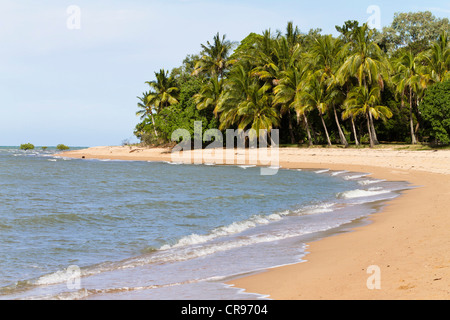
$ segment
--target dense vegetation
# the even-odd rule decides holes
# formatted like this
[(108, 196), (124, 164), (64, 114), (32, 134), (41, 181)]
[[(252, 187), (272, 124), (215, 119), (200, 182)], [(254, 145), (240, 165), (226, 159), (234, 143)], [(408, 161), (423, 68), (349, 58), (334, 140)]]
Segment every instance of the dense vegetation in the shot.
[(343, 26), (335, 26), (340, 36), (324, 35), (319, 28), (303, 33), (289, 21), (284, 32), (267, 30), (260, 34), (251, 33), (237, 45), (217, 33), (212, 41), (202, 45), (200, 54), (188, 55), (181, 66), (169, 72), (163, 69), (155, 73), (155, 80), (148, 82), (149, 90), (139, 97), (138, 113), (142, 121), (136, 126), (135, 135), (145, 144), (152, 145), (168, 143), (174, 130), (180, 128), (194, 132), (194, 121), (202, 121), (203, 128), (236, 129), (280, 129), (280, 142), (291, 144), (359, 145), (365, 143), (373, 147), (381, 141), (395, 141), (415, 144), (419, 142), (450, 143), (449, 117), (450, 96), (449, 91), (450, 71), (449, 19), (436, 19), (430, 12), (397, 13), (391, 25), (378, 31), (356, 21), (346, 21)]

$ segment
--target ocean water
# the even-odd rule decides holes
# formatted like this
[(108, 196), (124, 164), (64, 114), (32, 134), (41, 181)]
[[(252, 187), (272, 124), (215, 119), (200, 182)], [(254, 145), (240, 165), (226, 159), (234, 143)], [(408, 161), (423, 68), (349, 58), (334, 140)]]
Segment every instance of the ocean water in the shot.
[(307, 242), (345, 230), (357, 223), (364, 223), (366, 217), (381, 208), (387, 199), (392, 199), (411, 186), (405, 181), (393, 182), (373, 179), (366, 173), (323, 170), (290, 170), (281, 168), (275, 176), (262, 176), (258, 167), (244, 166), (183, 165), (161, 162), (71, 159), (52, 156), (55, 150), (22, 151), (12, 147), (0, 147), (0, 299), (265, 299), (264, 293), (252, 294), (224, 284), (227, 280), (276, 266), (300, 262), (307, 259)]

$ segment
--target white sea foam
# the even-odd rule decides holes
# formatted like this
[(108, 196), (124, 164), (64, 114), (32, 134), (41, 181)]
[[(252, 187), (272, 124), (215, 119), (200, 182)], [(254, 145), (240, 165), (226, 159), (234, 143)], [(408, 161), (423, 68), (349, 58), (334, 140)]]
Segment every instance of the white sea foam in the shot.
[(165, 163), (173, 165), (180, 165), (184, 163), (180, 162), (177, 162), (165, 161)]
[(385, 189), (379, 188), (381, 189), (373, 190), (365, 190), (359, 189), (338, 193), (337, 197), (339, 198), (346, 199), (351, 199), (355, 198), (368, 197), (389, 193), (391, 191)]
[(334, 176), (342, 174), (347, 172), (349, 171), (343, 170), (341, 171), (332, 172), (331, 175)]
[(316, 214), (321, 213), (332, 212), (335, 204), (333, 203), (324, 203), (320, 204), (314, 205), (304, 207), (304, 208), (297, 210), (296, 213), (308, 215)]
[(368, 173), (363, 173), (365, 174), (357, 174), (345, 176), (342, 178), (345, 180), (351, 180), (358, 179), (364, 177), (368, 175)]
[(257, 165), (239, 165), (237, 166), (243, 169), (246, 169), (251, 167), (255, 167)]
[(328, 169), (324, 169), (322, 170), (318, 170), (314, 172), (318, 174), (319, 174), (331, 171)]
[(179, 240), (176, 244), (172, 245), (165, 245), (160, 248), (160, 250), (163, 250), (196, 244), (204, 243), (219, 237), (221, 237), (239, 233), (251, 228), (253, 228), (259, 225), (263, 225), (267, 224), (271, 222), (280, 220), (284, 216), (290, 214), (290, 210), (286, 210), (281, 212), (275, 213), (265, 216), (259, 215), (255, 215), (246, 220), (242, 221), (234, 222), (226, 226), (219, 227), (214, 229), (211, 233), (203, 235), (196, 234), (192, 234), (184, 237)]
[(358, 181), (358, 184), (363, 185), (368, 185), (381, 182), (385, 181), (386, 180), (372, 179), (366, 179), (368, 180), (364, 180)]

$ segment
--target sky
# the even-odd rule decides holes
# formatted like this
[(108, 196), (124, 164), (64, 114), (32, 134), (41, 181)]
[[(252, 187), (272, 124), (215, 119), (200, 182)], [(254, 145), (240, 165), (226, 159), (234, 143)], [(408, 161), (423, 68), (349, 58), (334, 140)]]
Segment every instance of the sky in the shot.
[(343, 25), (346, 20), (371, 21), (381, 28), (391, 23), (395, 12), (412, 12), (430, 10), (437, 18), (450, 17), (450, 1), (382, 0), (359, 1), (227, 0), (95, 0), (50, 0), (44, 1), (18, 0), (0, 0), (0, 146), (12, 146), (30, 142), (38, 146), (54, 146), (61, 143), (72, 146), (98, 146), (119, 145), (125, 140), (137, 142), (132, 132), (140, 119), (136, 116), (138, 97), (149, 88), (145, 81), (154, 80), (154, 73), (162, 69), (170, 70), (181, 65), (186, 55), (200, 53), (201, 44), (211, 40), (216, 33), (225, 34), (228, 40), (239, 41), (252, 32), (261, 33), (267, 29), (284, 30), (288, 21), (292, 21), (303, 32), (307, 32), (312, 28), (321, 28), (323, 33), (336, 35), (335, 25)]

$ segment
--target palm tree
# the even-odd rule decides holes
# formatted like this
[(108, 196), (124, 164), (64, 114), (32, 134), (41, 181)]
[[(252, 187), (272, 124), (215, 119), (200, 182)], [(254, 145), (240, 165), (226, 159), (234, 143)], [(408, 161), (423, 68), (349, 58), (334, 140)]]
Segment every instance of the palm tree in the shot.
[(432, 82), (442, 82), (450, 79), (450, 45), (448, 33), (446, 31), (442, 31), (438, 40), (433, 43), (430, 49), (420, 54), (420, 59), (426, 64), (429, 76)]
[(198, 93), (193, 96), (196, 106), (198, 110), (203, 110), (211, 107), (216, 118), (218, 117), (218, 110), (217, 106), (223, 87), (223, 80), (215, 77), (207, 80), (206, 84), (204, 84)]
[(366, 119), (367, 129), (369, 134), (370, 148), (375, 146), (374, 136), (372, 132), (373, 128), (370, 123), (370, 119), (372, 116), (376, 119), (384, 119), (392, 117), (392, 112), (388, 107), (379, 105), (378, 104), (380, 100), (380, 94), (381, 90), (379, 86), (374, 86), (369, 90), (363, 86), (355, 86), (350, 92), (345, 103), (347, 108), (343, 115), (346, 117), (351, 115), (355, 117), (359, 115), (364, 115)]
[(226, 34), (221, 37), (218, 32), (214, 37), (212, 45), (208, 40), (206, 45), (200, 44), (203, 50), (201, 59), (196, 63), (193, 75), (205, 74), (210, 77), (217, 77), (218, 79), (222, 79), (226, 71), (230, 66), (229, 57), (234, 44), (226, 39)]
[(317, 70), (316, 74), (320, 82), (327, 84), (326, 90), (329, 91), (330, 98), (332, 98), (330, 103), (333, 108), (334, 116), (341, 142), (346, 147), (348, 147), (348, 143), (346, 139), (340, 124), (336, 109), (336, 105), (339, 101), (339, 99), (343, 100), (343, 94), (336, 77), (337, 68), (341, 65), (342, 55), (347, 51), (348, 45), (344, 45), (340, 39), (333, 38), (330, 34), (323, 36), (315, 37), (313, 44), (309, 53), (309, 56), (313, 64)]
[[(354, 51), (345, 61), (340, 68), (337, 73), (341, 83), (343, 83), (351, 77), (355, 77), (358, 81), (359, 86), (365, 88), (365, 91), (370, 92), (369, 87), (371, 85), (377, 84), (380, 89), (384, 86), (384, 82), (383, 77), (386, 78), (386, 75), (389, 70), (389, 64), (382, 51), (373, 40), (374, 30), (369, 29), (367, 22), (363, 25), (355, 28), (351, 35), (352, 45)], [(375, 144), (378, 144), (373, 122), (372, 113), (369, 113), (369, 122), (372, 129), (370, 133), (374, 136), (371, 137)]]
[(237, 64), (231, 71), (224, 85), (225, 89), (219, 99), (217, 107), (217, 111), (221, 113), (220, 120), (220, 129), (228, 128), (237, 125), (238, 128), (244, 130), (249, 127), (256, 130), (258, 135), (260, 129), (266, 129), (269, 133), (275, 125), (276, 127), (279, 123), (279, 116), (277, 110), (272, 107), (271, 97), (268, 92), (272, 87), (268, 84), (260, 85), (258, 81), (251, 76), (250, 71), (241, 64)]
[(307, 115), (312, 108), (310, 106), (303, 104), (302, 94), (305, 84), (305, 80), (309, 74), (309, 64), (305, 63), (302, 59), (292, 68), (282, 73), (282, 77), (278, 85), (274, 89), (275, 96), (273, 102), (274, 105), (283, 105), (288, 107), (286, 108), (295, 110), (297, 114), (297, 123), (301, 122), (299, 117), (303, 117), (303, 120), (308, 139), (309, 146), (313, 146)]
[(327, 140), (328, 147), (332, 145), (325, 122), (323, 116), (328, 110), (329, 105), (331, 97), (327, 91), (325, 86), (321, 83), (316, 74), (312, 74), (308, 79), (305, 85), (301, 94), (302, 100), (305, 106), (310, 108), (314, 108), (318, 110), (325, 133)]
[(258, 82), (254, 81), (248, 89), (247, 99), (244, 100), (239, 103), (237, 116), (238, 122), (238, 128), (244, 130), (249, 127), (255, 130), (259, 137), (259, 130), (264, 129), (270, 133), (273, 127), (279, 125), (279, 116), (277, 110), (272, 106), (271, 95), (267, 93), (272, 87), (268, 84), (260, 86)]
[[(292, 22), (288, 22), (285, 35), (282, 35), (280, 31), (275, 39), (271, 37), (270, 31), (266, 31), (260, 40), (259, 45), (263, 50), (255, 52), (257, 53), (254, 61), (257, 62), (251, 74), (258, 77), (261, 81), (265, 81), (272, 84), (273, 88), (279, 84), (284, 72), (291, 70), (300, 57), (301, 51), (302, 49), (299, 43), (300, 35), (298, 27), (294, 27)], [(291, 143), (295, 143), (295, 137), (292, 124), (291, 108), (288, 107), (284, 104), (280, 104), (280, 116), (287, 115), (288, 128), (291, 140)]]
[(158, 134), (155, 125), (155, 123), (153, 111), (154, 106), (150, 104), (149, 103), (147, 97), (151, 94), (148, 92), (143, 92), (141, 97), (136, 97), (140, 100), (139, 101), (137, 105), (139, 109), (136, 113), (137, 116), (140, 116), (141, 121), (142, 120), (148, 116), (150, 115), (151, 117), (154, 130), (155, 136), (158, 137)]
[(161, 69), (159, 73), (155, 72), (156, 80), (152, 81), (146, 82), (150, 87), (153, 91), (147, 96), (147, 100), (146, 104), (151, 105), (155, 107), (157, 114), (166, 107), (173, 104), (178, 103), (177, 94), (179, 90), (173, 78), (168, 76), (168, 72), (163, 69)]
[(392, 80), (396, 87), (397, 91), (401, 96), (402, 106), (404, 100), (403, 98), (406, 92), (409, 96), (410, 126), (411, 139), (412, 143), (416, 145), (417, 141), (414, 130), (413, 109), (413, 95), (417, 96), (421, 87), (424, 87), (424, 77), (421, 71), (421, 65), (418, 59), (419, 57), (413, 55), (412, 51), (408, 51), (399, 57), (395, 62), (395, 69), (396, 73), (393, 77)]
[(351, 119), (352, 130), (354, 137), (355, 141), (355, 145), (359, 146), (359, 141), (358, 141), (356, 129), (354, 121), (355, 117), (356, 118), (355, 114), (356, 108), (355, 110), (352, 106), (348, 106), (347, 101), (348, 101), (347, 99), (344, 103), (345, 110), (342, 113), (342, 119), (345, 120), (349, 118)]

